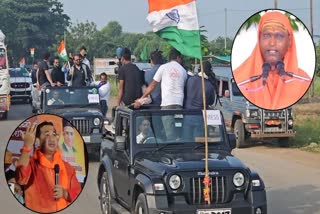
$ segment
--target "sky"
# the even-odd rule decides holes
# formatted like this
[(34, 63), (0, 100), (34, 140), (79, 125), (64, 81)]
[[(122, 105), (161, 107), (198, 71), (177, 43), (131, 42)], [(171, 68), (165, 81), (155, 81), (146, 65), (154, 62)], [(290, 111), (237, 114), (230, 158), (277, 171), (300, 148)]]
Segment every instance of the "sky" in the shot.
[[(99, 29), (105, 26), (111, 21), (118, 21), (122, 27), (124, 32), (144, 33), (152, 29), (147, 23), (146, 18), (148, 11), (148, 5), (147, 0), (64, 0), (60, 0), (64, 5), (64, 11), (71, 19), (71, 23), (83, 22), (87, 21), (96, 23)], [(240, 26), (253, 14), (261, 10), (273, 8), (275, 0), (225, 0), (221, 1), (213, 0), (197, 0), (197, 6), (199, 21), (199, 25), (204, 27), (207, 31), (207, 36), (210, 41), (220, 36), (224, 37), (225, 33), (229, 37), (233, 38), (236, 34)], [(302, 20), (310, 31), (310, 1), (306, 0), (277, 0), (278, 8), (287, 10)], [(320, 0), (313, 0), (313, 29), (314, 35), (320, 35)]]

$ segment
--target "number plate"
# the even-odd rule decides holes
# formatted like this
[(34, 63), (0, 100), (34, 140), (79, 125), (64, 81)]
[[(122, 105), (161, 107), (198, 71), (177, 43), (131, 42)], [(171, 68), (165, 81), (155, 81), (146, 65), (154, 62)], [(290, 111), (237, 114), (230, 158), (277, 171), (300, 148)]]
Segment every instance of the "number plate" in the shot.
[(84, 142), (89, 143), (90, 143), (90, 136), (82, 136), (84, 141)]
[(197, 210), (197, 214), (231, 214), (231, 209), (208, 209), (206, 210)]

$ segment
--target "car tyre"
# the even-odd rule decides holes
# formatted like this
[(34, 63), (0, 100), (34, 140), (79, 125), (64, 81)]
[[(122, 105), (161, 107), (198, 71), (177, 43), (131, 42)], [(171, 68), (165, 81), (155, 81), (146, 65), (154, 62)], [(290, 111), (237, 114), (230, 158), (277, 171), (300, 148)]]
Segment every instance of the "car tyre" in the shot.
[(100, 184), (100, 198), (99, 196), (100, 202), (101, 210), (103, 214), (111, 214), (111, 196), (109, 183), (108, 179), (108, 175), (107, 172), (104, 172), (101, 179)]
[(148, 214), (148, 210), (146, 198), (144, 194), (142, 193), (140, 193), (137, 199), (134, 212), (136, 214)]
[(239, 119), (237, 119), (234, 126), (234, 133), (236, 137), (236, 146), (237, 148), (241, 148), (245, 147), (246, 143), (245, 145), (245, 133), (244, 126), (243, 122)]
[(7, 110), (4, 114), (3, 112), (2, 119), (6, 120), (8, 117), (8, 112)]

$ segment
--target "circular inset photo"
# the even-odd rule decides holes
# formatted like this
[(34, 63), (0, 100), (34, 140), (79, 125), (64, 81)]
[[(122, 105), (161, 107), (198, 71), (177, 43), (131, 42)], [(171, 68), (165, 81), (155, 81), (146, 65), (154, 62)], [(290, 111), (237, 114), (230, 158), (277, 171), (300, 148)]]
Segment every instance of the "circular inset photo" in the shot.
[(22, 122), (15, 130), (12, 134), (7, 144), (4, 161), (5, 176), (9, 187), (15, 198), (25, 207), (35, 212), (42, 213), (52, 213), (60, 211), (72, 204), (77, 198), (81, 192), (85, 184), (88, 171), (88, 160), (86, 147), (81, 136), (78, 131), (70, 122), (59, 116), (48, 114), (39, 114), (31, 117)]
[(234, 79), (238, 87), (247, 100), (261, 108), (269, 110), (277, 110), (289, 107), (301, 99), (308, 89), (313, 79), (315, 68), (315, 49), (312, 38), (305, 25), (299, 19), (289, 12), (281, 10), (265, 10), (252, 15), (239, 29), (233, 44), (231, 58), (231, 63)]

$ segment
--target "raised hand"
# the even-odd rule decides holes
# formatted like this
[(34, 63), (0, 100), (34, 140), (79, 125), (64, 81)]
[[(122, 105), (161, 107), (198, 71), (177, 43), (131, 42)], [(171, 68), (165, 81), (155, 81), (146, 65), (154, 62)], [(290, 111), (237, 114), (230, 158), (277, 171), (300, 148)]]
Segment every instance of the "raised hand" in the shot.
[(35, 137), (37, 124), (35, 123), (34, 123), (26, 129), (26, 132), (21, 132), (21, 136), (24, 142), (24, 146), (29, 149), (32, 149), (35, 142)]

